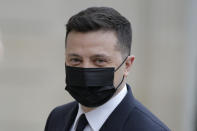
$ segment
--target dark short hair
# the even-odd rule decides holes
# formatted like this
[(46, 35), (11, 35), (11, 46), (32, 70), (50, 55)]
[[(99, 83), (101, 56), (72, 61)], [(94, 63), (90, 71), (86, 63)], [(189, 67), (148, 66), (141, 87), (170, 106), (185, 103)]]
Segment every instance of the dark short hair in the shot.
[(130, 55), (131, 46), (132, 36), (131, 25), (129, 21), (117, 11), (115, 9), (108, 7), (90, 7), (74, 15), (69, 19), (67, 24), (66, 25), (66, 40), (68, 35), (71, 31), (84, 32), (86, 32), (102, 30), (107, 31), (114, 31), (116, 35), (118, 40), (117, 45), (118, 48), (121, 52), (122, 56), (125, 56)]

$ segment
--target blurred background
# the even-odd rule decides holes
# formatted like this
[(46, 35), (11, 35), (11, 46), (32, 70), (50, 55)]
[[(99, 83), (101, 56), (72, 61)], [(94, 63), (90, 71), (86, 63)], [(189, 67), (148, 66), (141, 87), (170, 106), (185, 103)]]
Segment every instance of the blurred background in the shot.
[(0, 96), (0, 131), (43, 131), (48, 115), (53, 108), (73, 100), (64, 89), (65, 85), (64, 54), (65, 25), (69, 17), (81, 10), (91, 6), (109, 6), (114, 8), (129, 19), (132, 25), (133, 33), (132, 54), (136, 56), (135, 63), (128, 79), (128, 83), (131, 85), (135, 96), (146, 106), (174, 131), (197, 131), (197, 115), (196, 111), (197, 91), (197, 17), (197, 0), (106, 0), (32, 0), (1, 0), (0, 3)]

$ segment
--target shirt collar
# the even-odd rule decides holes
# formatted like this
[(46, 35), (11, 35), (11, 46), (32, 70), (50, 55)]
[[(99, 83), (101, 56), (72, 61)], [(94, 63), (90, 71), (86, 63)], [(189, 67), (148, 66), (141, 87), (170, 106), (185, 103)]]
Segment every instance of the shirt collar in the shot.
[[(93, 130), (94, 131), (98, 131), (102, 126), (113, 111), (119, 104), (125, 96), (127, 92), (126, 84), (123, 88), (118, 94), (113, 97), (108, 101), (102, 105), (89, 112), (85, 113), (85, 115), (88, 121), (89, 125)], [(84, 113), (82, 109), (80, 104), (79, 103), (79, 107), (77, 115), (73, 126), (74, 126), (74, 129), (76, 129), (76, 124), (80, 116), (80, 115)]]

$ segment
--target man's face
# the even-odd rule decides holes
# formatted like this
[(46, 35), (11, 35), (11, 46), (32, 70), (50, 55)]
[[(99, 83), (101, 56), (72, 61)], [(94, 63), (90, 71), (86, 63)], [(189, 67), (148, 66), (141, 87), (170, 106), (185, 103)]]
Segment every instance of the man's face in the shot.
[[(72, 31), (68, 35), (67, 39), (66, 52), (66, 64), (69, 66), (87, 68), (92, 68), (111, 67), (115, 67), (115, 70), (123, 61), (123, 59), (121, 53), (117, 48), (117, 38), (114, 32), (110, 31), (99, 31), (89, 32), (85, 33)], [(114, 85), (116, 88), (121, 81), (123, 77), (123, 75), (126, 75), (125, 68), (125, 64), (123, 64), (121, 68), (115, 72), (114, 81)]]

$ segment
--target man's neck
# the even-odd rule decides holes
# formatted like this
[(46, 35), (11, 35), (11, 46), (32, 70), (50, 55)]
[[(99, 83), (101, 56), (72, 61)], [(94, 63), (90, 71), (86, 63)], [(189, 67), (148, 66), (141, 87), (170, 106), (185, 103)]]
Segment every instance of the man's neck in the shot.
[(85, 113), (89, 112), (95, 109), (97, 107), (88, 107), (81, 105), (81, 107), (84, 112)]

